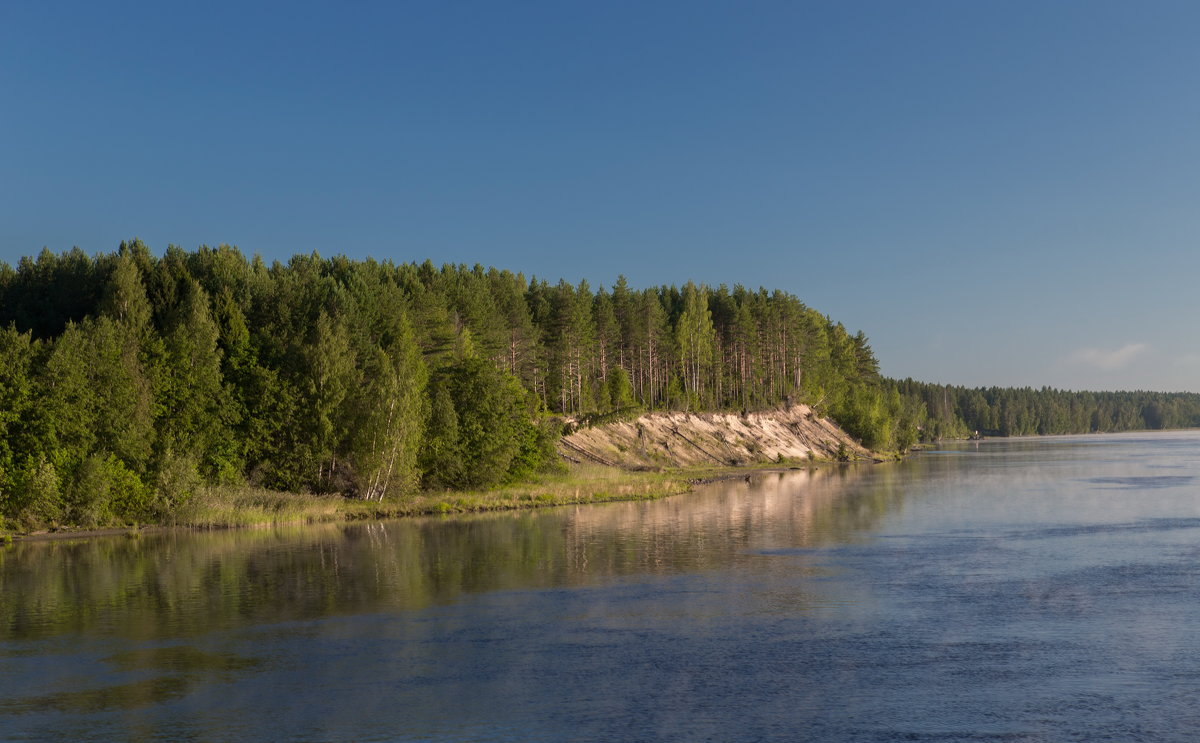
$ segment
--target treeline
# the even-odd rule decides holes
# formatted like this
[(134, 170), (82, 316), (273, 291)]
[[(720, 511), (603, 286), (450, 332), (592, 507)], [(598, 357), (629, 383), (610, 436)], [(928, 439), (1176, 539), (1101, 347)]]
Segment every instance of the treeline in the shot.
[(1200, 427), (1200, 394), (1191, 393), (1066, 391), (1049, 388), (972, 388), (924, 383), (907, 379), (890, 383), (904, 399), (920, 406), (926, 414), (921, 426), (921, 439), (965, 438), (976, 434), (998, 436), (1068, 434)]
[(922, 411), (883, 381), (865, 336), (849, 332), (785, 292), (687, 285), (634, 290), (621, 278), (609, 289), (532, 279), (494, 268), (295, 257), (285, 264), (247, 258), (234, 248), (168, 249), (160, 258), (137, 240), (110, 254), (50, 253), (0, 267), (0, 515), (23, 526), (68, 522), (82, 525), (163, 520), (205, 484), (250, 484), (290, 491), (335, 492), (379, 500), (423, 488), (484, 488), (558, 465), (553, 446), (565, 416), (586, 417), (643, 409), (758, 409), (791, 401), (810, 401), (874, 449), (903, 448), (913, 442)]
[(553, 445), (567, 418), (585, 422), (653, 410), (757, 410), (793, 402), (808, 402), (874, 450), (904, 450), (922, 438), (1112, 431), (1200, 426), (1200, 394), (1066, 392), (1048, 389), (971, 389), (883, 379), (868, 341), (784, 292), (692, 284), (634, 290), (621, 278), (610, 288), (541, 280), (493, 268), (300, 257), (270, 265), (225, 246), (188, 252), (171, 246), (161, 257), (136, 240), (110, 254), (50, 253), (0, 267), (0, 517), (24, 527), (56, 523), (88, 525), (165, 520), (205, 485), (254, 485), (285, 491), (332, 492), (378, 500), (424, 489), (482, 489), (559, 466)]

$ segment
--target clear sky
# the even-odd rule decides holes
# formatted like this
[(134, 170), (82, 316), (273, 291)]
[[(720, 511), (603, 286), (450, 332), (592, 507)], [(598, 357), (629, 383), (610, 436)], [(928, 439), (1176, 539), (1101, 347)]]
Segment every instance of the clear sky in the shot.
[(960, 384), (1200, 391), (1200, 2), (1004, 1), (765, 2), (512, 0), (477, 2), (45, 2), (0, 3), (0, 258), (10, 263), (42, 249), (106, 252), (137, 235), (155, 250), (227, 243), (270, 260), (306, 253), (492, 265), (543, 277), (608, 285), (621, 273), (636, 287), (695, 281), (781, 288), (870, 338), (886, 375)]

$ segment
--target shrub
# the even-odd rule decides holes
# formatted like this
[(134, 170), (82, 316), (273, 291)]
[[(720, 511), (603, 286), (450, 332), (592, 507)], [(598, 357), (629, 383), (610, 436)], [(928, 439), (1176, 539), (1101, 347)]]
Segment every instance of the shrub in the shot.
[(62, 517), (63, 508), (59, 478), (54, 464), (42, 455), (35, 459), (29, 458), (14, 472), (6, 488), (4, 506), (5, 514), (16, 524), (26, 529), (44, 528), (58, 522)]
[(69, 518), (72, 522), (84, 527), (94, 527), (118, 523), (135, 523), (147, 521), (152, 517), (152, 499), (150, 490), (124, 463), (113, 455), (91, 454), (80, 466), (68, 489)]

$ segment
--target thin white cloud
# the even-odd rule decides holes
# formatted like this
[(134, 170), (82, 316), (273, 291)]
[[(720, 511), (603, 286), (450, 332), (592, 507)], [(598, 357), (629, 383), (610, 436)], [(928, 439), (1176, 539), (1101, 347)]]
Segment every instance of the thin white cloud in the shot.
[(1068, 361), (1073, 364), (1092, 367), (1098, 369), (1108, 371), (1117, 370), (1125, 367), (1137, 357), (1150, 349), (1149, 345), (1145, 343), (1132, 343), (1114, 350), (1091, 348), (1078, 349), (1068, 356)]

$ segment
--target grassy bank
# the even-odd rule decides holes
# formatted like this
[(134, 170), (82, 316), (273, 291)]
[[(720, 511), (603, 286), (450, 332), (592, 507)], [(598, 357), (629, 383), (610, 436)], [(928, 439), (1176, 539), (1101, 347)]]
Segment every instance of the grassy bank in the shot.
[(687, 492), (698, 481), (712, 477), (715, 470), (676, 470), (668, 472), (633, 472), (597, 465), (577, 465), (563, 473), (538, 476), (535, 480), (484, 491), (452, 491), (412, 493), (379, 501), (354, 500), (335, 495), (321, 496), (280, 492), (248, 487), (215, 487), (202, 490), (177, 509), (172, 518), (159, 525), (199, 528), (227, 528), (265, 526), (292, 523), (315, 523), (505, 510), (614, 501), (649, 500)]
[(475, 512), (605, 502), (655, 499), (689, 491), (699, 474), (685, 471), (660, 472), (632, 472), (599, 465), (579, 465), (562, 474), (542, 475), (535, 481), (516, 484), (486, 491), (451, 491), (416, 494), (400, 500), (378, 502), (344, 501), (342, 511), (347, 518), (389, 518), (401, 516)]

